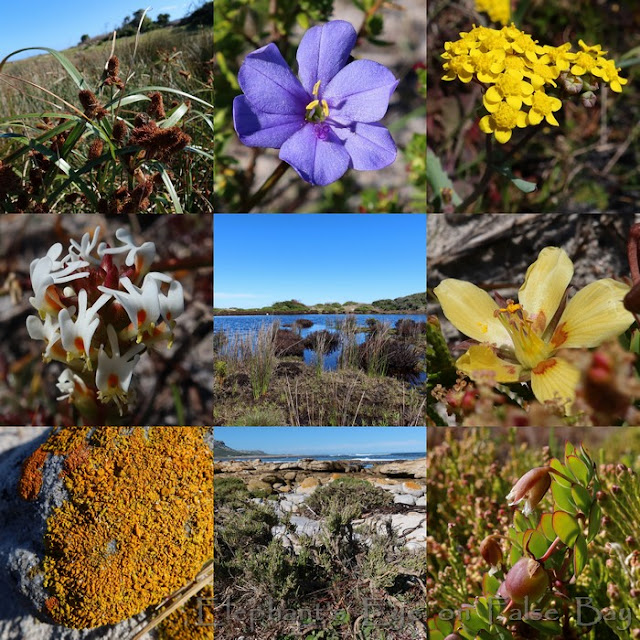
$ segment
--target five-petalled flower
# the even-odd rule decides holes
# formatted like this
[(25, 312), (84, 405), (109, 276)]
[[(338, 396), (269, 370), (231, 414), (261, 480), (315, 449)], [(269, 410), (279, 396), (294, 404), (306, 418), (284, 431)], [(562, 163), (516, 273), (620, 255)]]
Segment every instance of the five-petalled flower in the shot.
[(295, 77), (275, 44), (271, 43), (247, 55), (238, 75), (238, 82), (244, 94), (236, 97), (233, 103), (234, 126), (242, 143), (248, 146), (280, 149), (279, 158), (292, 166), (303, 179), (315, 185), (326, 185), (338, 180), (350, 167), (359, 170), (376, 170), (390, 165), (396, 158), (396, 146), (388, 130), (378, 123), (386, 113), (391, 95), (399, 82), (385, 66), (370, 60), (356, 60), (347, 64), (350, 53), (356, 42), (357, 34), (352, 25), (346, 21), (336, 20), (307, 30), (301, 41), (297, 53), (299, 80)]
[(555, 247), (545, 247), (527, 271), (524, 283), (518, 293), (518, 304), (511, 300), (502, 308), (485, 291), (470, 283), (454, 279), (444, 279), (434, 290), (445, 316), (457, 329), (479, 343), (471, 347), (456, 362), (457, 368), (474, 379), (491, 379), (498, 384), (531, 380), (533, 393), (540, 402), (555, 401), (564, 407), (565, 413), (570, 414), (580, 376), (579, 370), (556, 352), (561, 349), (596, 347), (606, 340), (617, 337), (633, 323), (633, 315), (624, 308), (622, 301), (630, 287), (612, 279), (602, 279), (591, 283), (578, 292), (564, 307), (565, 293), (573, 275), (573, 264), (563, 249)]

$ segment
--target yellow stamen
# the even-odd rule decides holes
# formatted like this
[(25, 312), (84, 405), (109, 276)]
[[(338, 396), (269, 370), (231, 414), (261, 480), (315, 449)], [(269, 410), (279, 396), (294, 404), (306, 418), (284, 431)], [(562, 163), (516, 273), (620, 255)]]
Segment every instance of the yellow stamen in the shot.
[(482, 332), (483, 333), (487, 333), (488, 331), (488, 326), (486, 323), (478, 322), (478, 326), (479, 325)]
[(522, 308), (520, 304), (509, 302), (506, 308), (502, 308), (498, 311), (503, 312), (514, 313)]
[(318, 95), (319, 89), (321, 82), (319, 79), (315, 84), (312, 91), (313, 95), (317, 97)]
[(329, 113), (329, 109), (328, 104), (326, 100), (322, 100), (321, 102), (322, 106), (322, 110), (325, 117), (328, 117)]
[(307, 111), (308, 110), (314, 109), (319, 103), (319, 100), (316, 99), (316, 100), (311, 101), (306, 107)]

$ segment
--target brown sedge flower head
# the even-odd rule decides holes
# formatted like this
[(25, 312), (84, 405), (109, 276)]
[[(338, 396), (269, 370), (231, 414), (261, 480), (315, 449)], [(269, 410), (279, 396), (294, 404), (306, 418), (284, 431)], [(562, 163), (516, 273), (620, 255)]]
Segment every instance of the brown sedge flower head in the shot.
[(89, 148), (88, 155), (89, 160), (94, 160), (100, 157), (102, 154), (104, 146), (102, 139), (96, 137), (92, 142)]
[(85, 116), (90, 119), (97, 119), (99, 120), (107, 115), (107, 111), (99, 102), (94, 93), (89, 90), (81, 90), (79, 93), (79, 99), (84, 111)]
[(161, 120), (167, 117), (166, 115), (163, 102), (163, 98), (160, 92), (154, 92), (148, 95), (151, 101), (149, 106), (147, 112), (151, 117), (157, 120)]
[(0, 160), (0, 195), (6, 195), (10, 193), (15, 193), (20, 191), (22, 183), (20, 177), (16, 174), (11, 166), (5, 165)]
[(162, 128), (158, 127), (155, 121), (150, 121), (149, 123), (135, 128), (131, 133), (129, 140), (130, 144), (141, 146), (147, 151), (149, 157), (157, 157), (160, 161), (168, 160), (170, 156), (181, 150), (191, 142), (191, 138), (178, 127)]
[(124, 83), (119, 76), (119, 60), (117, 56), (113, 54), (108, 60), (106, 66), (106, 77), (103, 84), (107, 86), (116, 86), (121, 89), (124, 87)]
[(113, 139), (120, 144), (125, 140), (127, 132), (127, 126), (124, 120), (120, 119), (117, 119), (113, 127)]

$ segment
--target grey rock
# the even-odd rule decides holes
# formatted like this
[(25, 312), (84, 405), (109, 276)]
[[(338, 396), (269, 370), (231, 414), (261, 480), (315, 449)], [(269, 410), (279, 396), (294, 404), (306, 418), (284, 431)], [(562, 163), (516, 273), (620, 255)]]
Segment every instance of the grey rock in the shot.
[(414, 496), (406, 494), (402, 494), (394, 496), (394, 504), (402, 504), (410, 506), (415, 506), (416, 502), (416, 498)]

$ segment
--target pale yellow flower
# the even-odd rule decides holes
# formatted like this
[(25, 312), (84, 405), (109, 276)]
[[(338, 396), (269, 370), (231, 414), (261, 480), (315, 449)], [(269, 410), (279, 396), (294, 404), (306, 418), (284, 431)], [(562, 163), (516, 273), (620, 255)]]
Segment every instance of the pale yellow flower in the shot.
[(606, 340), (619, 336), (633, 323), (633, 315), (624, 308), (622, 300), (629, 290), (629, 286), (611, 279), (602, 279), (591, 283), (574, 295), (564, 309), (557, 323), (550, 324), (562, 302), (573, 273), (573, 264), (564, 250), (556, 247), (547, 247), (541, 251), (536, 261), (528, 268), (524, 283), (520, 289), (517, 303), (510, 301), (505, 308), (499, 308), (488, 293), (468, 282), (452, 279), (443, 280), (434, 290), (445, 316), (459, 331), (478, 342), (457, 360), (456, 367), (473, 379), (491, 376), (496, 383), (531, 381), (532, 391), (540, 402), (557, 401), (569, 415), (575, 398), (575, 390), (580, 377), (578, 369), (556, 353), (561, 349), (596, 347)]

